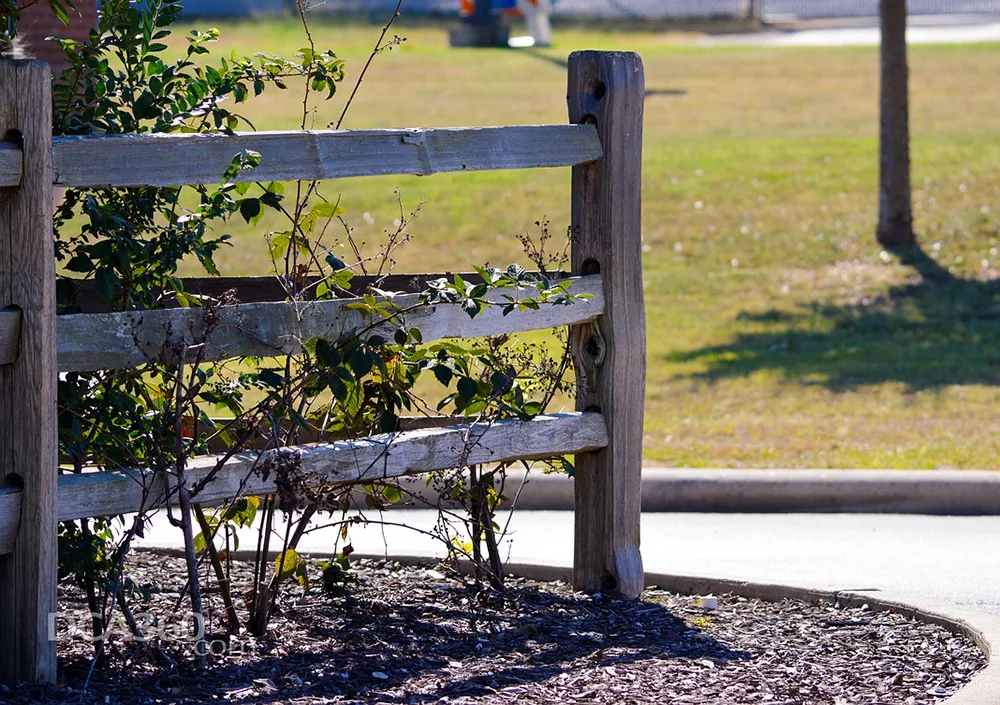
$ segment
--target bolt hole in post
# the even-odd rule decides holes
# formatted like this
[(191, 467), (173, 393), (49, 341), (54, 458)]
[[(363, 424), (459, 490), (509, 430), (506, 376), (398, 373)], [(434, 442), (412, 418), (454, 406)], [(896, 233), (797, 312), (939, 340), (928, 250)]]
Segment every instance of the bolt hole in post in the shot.
[(1, 482), (0, 480), (0, 489), (6, 489), (10, 490), (23, 491), (24, 487), (24, 480), (20, 475), (11, 473), (5, 476)]
[(594, 86), (593, 91), (593, 95), (596, 101), (601, 101), (605, 96), (607, 91), (606, 84), (602, 81), (598, 81)]
[(19, 148), (23, 148), (23, 137), (21, 132), (16, 129), (9, 129), (3, 132), (3, 141)]

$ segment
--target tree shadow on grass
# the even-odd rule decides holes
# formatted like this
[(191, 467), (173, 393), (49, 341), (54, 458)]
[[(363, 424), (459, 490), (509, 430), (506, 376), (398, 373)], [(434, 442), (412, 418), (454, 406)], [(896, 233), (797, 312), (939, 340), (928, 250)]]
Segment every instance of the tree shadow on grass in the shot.
[(745, 376), (768, 370), (781, 371), (787, 378), (837, 391), (850, 391), (864, 386), (895, 382), (917, 391), (964, 384), (1000, 385), (1000, 282), (959, 279), (916, 246), (894, 252), (902, 264), (913, 269), (915, 276), (875, 297), (845, 304), (813, 302), (792, 311), (774, 309), (756, 313), (742, 312), (737, 318), (738, 323), (768, 325), (769, 331), (740, 333), (732, 342), (668, 356), (671, 362), (702, 363), (707, 369), (691, 377), (712, 381)]

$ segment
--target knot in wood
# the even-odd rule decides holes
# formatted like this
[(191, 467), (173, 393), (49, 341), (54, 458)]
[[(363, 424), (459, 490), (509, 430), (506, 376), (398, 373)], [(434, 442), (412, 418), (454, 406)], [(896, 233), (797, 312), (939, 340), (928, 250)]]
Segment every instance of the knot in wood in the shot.
[(606, 342), (599, 327), (596, 323), (591, 326), (590, 333), (585, 340), (583, 346), (582, 351), (584, 356), (592, 367), (600, 367), (604, 362), (606, 354)]

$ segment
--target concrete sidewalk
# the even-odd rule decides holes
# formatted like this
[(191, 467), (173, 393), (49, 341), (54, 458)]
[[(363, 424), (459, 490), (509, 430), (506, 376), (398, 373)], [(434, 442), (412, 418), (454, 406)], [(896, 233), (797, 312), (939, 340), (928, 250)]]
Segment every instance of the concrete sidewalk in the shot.
[[(707, 45), (723, 45), (746, 44), (766, 46), (874, 46), (880, 44), (880, 31), (876, 20), (852, 19), (851, 20), (798, 23), (776, 26), (772, 29), (754, 33), (744, 33), (704, 37), (699, 43)], [(907, 30), (907, 42), (911, 44), (940, 43), (944, 44), (1000, 41), (1000, 16), (942, 16), (910, 17)]]
[[(823, 590), (864, 592), (908, 599), (921, 604), (952, 604), (1000, 616), (1000, 564), (997, 541), (1000, 536), (1000, 517), (940, 517), (901, 515), (810, 515), (682, 514), (643, 514), (642, 549), (646, 571), (789, 585)], [(573, 553), (573, 514), (569, 512), (520, 512), (514, 512), (509, 539), (504, 547), (512, 562), (570, 566)], [(350, 543), (362, 554), (443, 556), (441, 542), (400, 526), (371, 525), (350, 527)], [(158, 516), (138, 546), (179, 548), (180, 533)], [(301, 551), (327, 555), (335, 549), (339, 528), (333, 527), (307, 534), (300, 545)], [(437, 513), (425, 510), (404, 511), (393, 510), (383, 514), (386, 522), (403, 522), (425, 531), (432, 531)], [(243, 547), (255, 546), (254, 531), (240, 536)]]

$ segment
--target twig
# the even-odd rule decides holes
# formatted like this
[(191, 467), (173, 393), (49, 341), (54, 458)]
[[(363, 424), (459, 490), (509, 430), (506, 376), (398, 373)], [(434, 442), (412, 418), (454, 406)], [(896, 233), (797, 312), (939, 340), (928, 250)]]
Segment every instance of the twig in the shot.
[[(193, 530), (191, 518), (192, 505), (190, 493), (186, 483), (185, 472), (186, 463), (183, 440), (183, 409), (186, 405), (183, 398), (183, 389), (184, 383), (183, 370), (184, 353), (179, 364), (175, 394), (175, 438), (177, 446), (176, 471), (180, 516), (179, 520), (184, 541), (185, 553), (191, 597), (192, 612), (203, 620), (204, 616), (198, 572), (198, 562), (195, 554)], [(207, 651), (205, 647), (204, 629), (199, 629), (195, 646), (198, 663), (204, 669), (207, 665)]]
[(339, 118), (334, 125), (334, 129), (339, 130), (343, 121), (366, 74), (372, 62), (381, 49), (382, 42), (395, 20), (400, 15), (400, 10), (403, 0), (398, 0), (392, 15), (383, 27), (382, 31), (376, 44), (360, 74)]
[(226, 615), (228, 632), (232, 635), (238, 635), (240, 631), (240, 621), (233, 602), (230, 587), (230, 583), (221, 561), (218, 551), (214, 544), (214, 534), (200, 503), (194, 503), (193, 506), (201, 532), (206, 540), (206, 550), (215, 573), (221, 597), (223, 601)]

